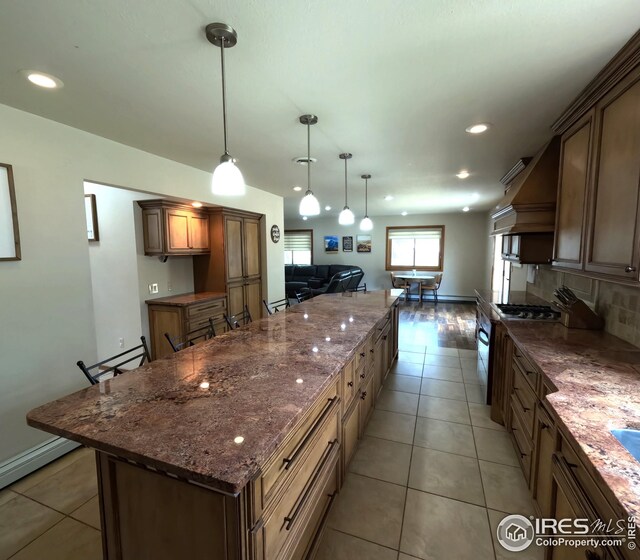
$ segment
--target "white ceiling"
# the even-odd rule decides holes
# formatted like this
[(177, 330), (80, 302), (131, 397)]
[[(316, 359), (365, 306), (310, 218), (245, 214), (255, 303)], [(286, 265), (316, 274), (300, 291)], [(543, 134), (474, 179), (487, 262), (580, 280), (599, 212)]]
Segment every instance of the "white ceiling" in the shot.
[[(312, 169), (312, 187), (322, 205), (331, 204), (336, 215), (343, 205), (343, 164), (337, 154), (349, 150), (350, 207), (360, 216), (364, 205), (364, 183), (358, 176), (371, 172), (369, 215), (456, 210), (467, 204), (474, 209), (488, 209), (501, 195), (499, 179), (520, 156), (530, 155), (551, 136), (549, 125), (638, 27), (638, 0), (340, 0), (135, 0), (7, 0), (0, 2), (0, 102), (202, 169), (211, 170), (222, 152), (219, 50), (205, 40), (203, 27), (213, 21), (224, 21), (237, 29), (240, 41), (227, 55), (231, 154), (238, 158), (247, 183), (285, 197), (285, 216), (295, 216), (302, 193), (293, 193), (293, 185), (306, 186), (306, 169), (290, 160), (306, 153), (306, 131), (296, 118), (310, 111), (320, 117), (312, 132), (312, 155), (319, 159)], [(59, 76), (66, 86), (60, 91), (47, 91), (30, 85), (19, 72), (33, 68)], [(463, 132), (467, 124), (490, 121), (494, 127), (484, 135), (472, 136)], [(472, 173), (466, 181), (454, 177), (464, 167)], [(388, 192), (396, 197), (391, 203), (382, 199)]]

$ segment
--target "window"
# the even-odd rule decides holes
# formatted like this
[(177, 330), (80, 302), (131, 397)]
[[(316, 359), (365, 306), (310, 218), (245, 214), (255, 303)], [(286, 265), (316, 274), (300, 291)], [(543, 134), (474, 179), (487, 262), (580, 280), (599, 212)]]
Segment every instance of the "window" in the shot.
[(284, 235), (284, 252), (285, 264), (312, 264), (313, 256), (313, 230), (285, 230)]
[(415, 269), (441, 271), (443, 266), (444, 248), (444, 226), (409, 226), (405, 227), (387, 227), (386, 260), (386, 270), (410, 270)]

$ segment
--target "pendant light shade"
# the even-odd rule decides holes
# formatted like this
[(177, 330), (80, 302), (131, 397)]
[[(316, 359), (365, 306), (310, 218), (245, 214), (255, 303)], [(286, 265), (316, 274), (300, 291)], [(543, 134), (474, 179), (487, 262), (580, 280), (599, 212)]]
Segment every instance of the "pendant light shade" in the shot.
[(339, 215), (339, 225), (352, 225), (355, 221), (355, 217), (353, 213), (350, 209), (348, 205), (348, 198), (347, 175), (347, 160), (353, 157), (351, 153), (343, 153), (339, 155), (339, 158), (344, 160), (345, 164), (345, 205), (343, 209)]
[(304, 196), (299, 205), (299, 214), (304, 217), (320, 215), (320, 205), (318, 200), (313, 193), (311, 189), (311, 167), (312, 161), (310, 154), (310, 126), (316, 124), (318, 121), (318, 116), (307, 114), (299, 117), (300, 123), (307, 126), (307, 145), (308, 149), (306, 161), (307, 169), (307, 178), (308, 180), (307, 189)]
[(368, 180), (372, 176), (369, 174), (364, 174), (360, 177), (365, 179), (365, 217), (361, 220), (360, 225), (360, 231), (371, 231), (373, 228), (373, 224), (372, 220), (368, 216)]
[(245, 194), (246, 190), (244, 179), (241, 172), (235, 164), (235, 159), (229, 154), (227, 144), (226, 86), (224, 52), (225, 48), (231, 48), (237, 44), (237, 33), (233, 28), (223, 23), (211, 23), (205, 27), (206, 37), (211, 43), (220, 48), (221, 56), (222, 84), (223, 122), (224, 146), (224, 153), (220, 159), (220, 163), (214, 170), (211, 187), (214, 194), (225, 196), (241, 196)]

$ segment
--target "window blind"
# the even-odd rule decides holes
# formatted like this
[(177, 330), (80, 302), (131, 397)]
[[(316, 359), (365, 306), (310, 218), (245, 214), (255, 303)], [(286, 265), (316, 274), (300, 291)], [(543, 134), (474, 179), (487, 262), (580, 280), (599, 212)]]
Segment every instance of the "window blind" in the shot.
[(285, 232), (284, 237), (284, 251), (312, 251), (312, 232), (310, 231)]
[(440, 227), (426, 229), (389, 229), (388, 233), (388, 237), (390, 240), (399, 239), (425, 239), (436, 240), (440, 239), (442, 235), (442, 231)]

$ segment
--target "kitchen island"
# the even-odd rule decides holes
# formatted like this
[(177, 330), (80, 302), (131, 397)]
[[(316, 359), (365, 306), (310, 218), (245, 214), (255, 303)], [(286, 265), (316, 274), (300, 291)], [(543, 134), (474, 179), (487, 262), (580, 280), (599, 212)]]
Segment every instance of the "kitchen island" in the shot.
[(221, 558), (242, 559), (308, 558), (313, 555), (328, 512), (383, 381), (397, 353), (398, 290), (323, 295), (229, 333), (32, 410), (26, 419), (30, 425), (79, 442), (96, 450), (104, 555), (105, 559)]

